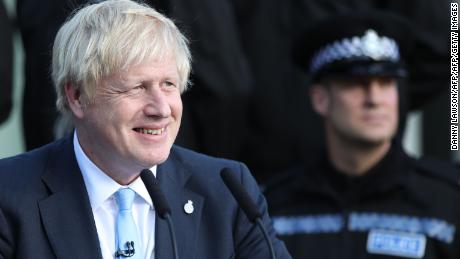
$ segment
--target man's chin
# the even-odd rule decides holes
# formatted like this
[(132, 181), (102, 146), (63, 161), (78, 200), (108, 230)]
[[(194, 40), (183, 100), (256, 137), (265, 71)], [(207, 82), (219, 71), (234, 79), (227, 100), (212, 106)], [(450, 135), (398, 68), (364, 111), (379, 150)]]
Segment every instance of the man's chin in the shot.
[(158, 154), (152, 154), (152, 156), (144, 157), (146, 158), (142, 159), (142, 163), (146, 169), (154, 166), (157, 165), (161, 164), (166, 161), (169, 155), (169, 152), (165, 152), (165, 153), (160, 155)]
[(388, 135), (368, 135), (357, 139), (357, 142), (362, 146), (370, 148), (377, 148), (381, 146), (385, 145), (392, 142), (391, 141), (392, 137)]

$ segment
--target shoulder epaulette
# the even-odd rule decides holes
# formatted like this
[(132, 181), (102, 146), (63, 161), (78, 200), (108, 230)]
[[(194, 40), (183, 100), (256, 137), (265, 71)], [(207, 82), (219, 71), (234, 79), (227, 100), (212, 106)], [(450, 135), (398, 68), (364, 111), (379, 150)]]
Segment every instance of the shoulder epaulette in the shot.
[(448, 183), (455, 186), (455, 187), (460, 189), (460, 165), (454, 163), (435, 159), (427, 158), (422, 158), (417, 160), (415, 164), (418, 171), (430, 177), (435, 178)]

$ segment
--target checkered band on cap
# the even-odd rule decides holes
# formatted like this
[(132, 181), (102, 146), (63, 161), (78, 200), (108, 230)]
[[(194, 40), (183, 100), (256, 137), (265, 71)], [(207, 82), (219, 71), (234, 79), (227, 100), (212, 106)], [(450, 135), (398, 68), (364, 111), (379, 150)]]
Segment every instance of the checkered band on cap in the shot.
[(327, 45), (319, 50), (314, 56), (311, 63), (310, 70), (311, 73), (316, 73), (323, 67), (326, 65), (336, 61), (347, 60), (351, 59), (364, 60), (385, 61), (398, 62), (400, 59), (399, 49), (397, 43), (393, 39), (383, 36), (379, 36), (374, 30), (370, 29), (365, 32), (365, 34), (361, 37), (346, 38)]

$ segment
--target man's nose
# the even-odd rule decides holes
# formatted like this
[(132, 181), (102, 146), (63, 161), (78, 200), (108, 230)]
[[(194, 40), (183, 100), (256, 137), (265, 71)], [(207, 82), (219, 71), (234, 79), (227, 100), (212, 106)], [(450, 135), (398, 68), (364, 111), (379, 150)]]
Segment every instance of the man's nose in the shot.
[(144, 110), (145, 114), (148, 116), (162, 117), (166, 117), (170, 116), (171, 112), (171, 109), (166, 94), (162, 91), (160, 87), (153, 87), (148, 91), (147, 100), (147, 105)]
[(378, 80), (369, 80), (365, 87), (366, 104), (370, 105), (374, 105), (378, 104), (382, 96), (381, 89), (382, 88), (381, 85)]

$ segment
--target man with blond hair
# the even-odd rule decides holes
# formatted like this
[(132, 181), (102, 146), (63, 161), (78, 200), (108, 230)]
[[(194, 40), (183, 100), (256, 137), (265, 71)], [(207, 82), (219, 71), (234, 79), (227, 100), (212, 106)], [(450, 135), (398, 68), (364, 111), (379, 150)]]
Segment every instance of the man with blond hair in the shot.
[[(173, 145), (180, 126), (182, 111), (181, 95), (187, 88), (191, 59), (187, 41), (171, 20), (147, 6), (127, 0), (114, 0), (86, 6), (75, 13), (59, 30), (53, 48), (52, 75), (58, 97), (57, 106), (60, 112), (72, 118), (76, 128), (72, 135), (33, 151), (0, 161), (0, 258), (124, 258), (175, 258), (170, 240), (173, 232), (177, 237), (178, 254), (180, 258), (269, 258), (269, 253), (261, 231), (251, 224), (221, 180), (219, 172), (226, 168), (241, 182), (257, 205), (277, 258), (290, 258), (282, 242), (276, 239), (267, 212), (266, 202), (245, 165), (238, 162), (209, 157)], [(161, 206), (157, 207), (146, 179), (156, 177), (170, 207), (170, 216), (176, 227), (172, 233), (168, 233), (168, 223), (161, 216)]]

